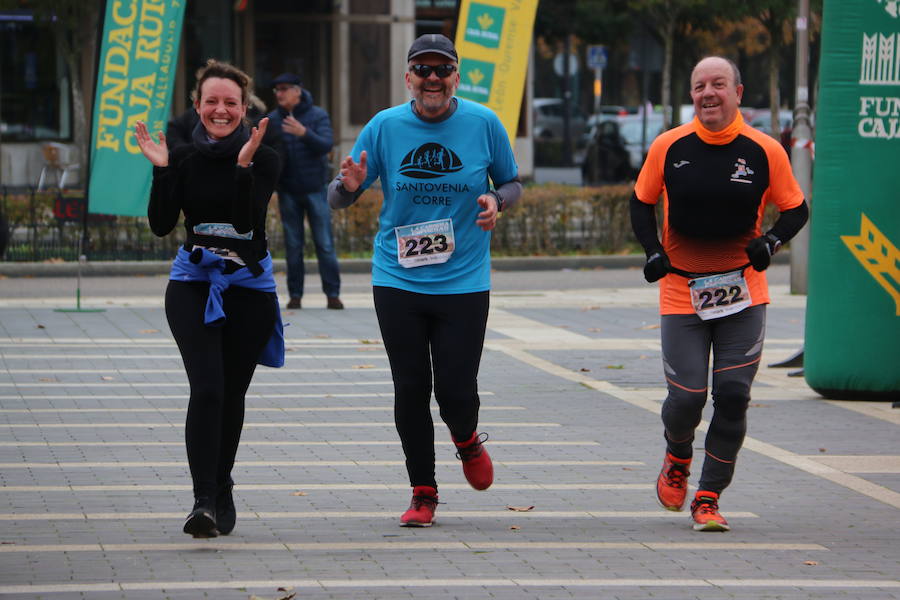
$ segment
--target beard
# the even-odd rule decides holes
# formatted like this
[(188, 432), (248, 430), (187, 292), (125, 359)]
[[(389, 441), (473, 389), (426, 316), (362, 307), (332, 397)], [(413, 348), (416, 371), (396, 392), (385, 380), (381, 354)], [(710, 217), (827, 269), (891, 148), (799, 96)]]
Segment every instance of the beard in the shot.
[(426, 114), (432, 114), (440, 112), (448, 106), (455, 90), (450, 85), (442, 82), (439, 88), (430, 89), (426, 90), (424, 83), (415, 88), (414, 98), (420, 111)]

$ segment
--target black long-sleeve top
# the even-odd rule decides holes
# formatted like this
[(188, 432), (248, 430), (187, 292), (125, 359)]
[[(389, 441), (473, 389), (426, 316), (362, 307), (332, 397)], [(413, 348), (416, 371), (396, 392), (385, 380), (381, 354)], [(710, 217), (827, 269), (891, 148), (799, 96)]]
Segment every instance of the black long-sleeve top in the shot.
[[(203, 154), (192, 145), (184, 145), (171, 150), (168, 167), (154, 167), (148, 212), (149, 224), (154, 234), (161, 237), (171, 232), (177, 223), (181, 212), (185, 215), (185, 229), (191, 239), (194, 226), (201, 223), (229, 223), (241, 235), (253, 230), (253, 261), (265, 257), (265, 228), (267, 207), (278, 179), (280, 162), (277, 153), (266, 145), (260, 145), (249, 168), (237, 166), (237, 152), (214, 158)], [(223, 239), (219, 247), (238, 249), (228, 240)], [(240, 248), (239, 252), (247, 253), (247, 248)]]

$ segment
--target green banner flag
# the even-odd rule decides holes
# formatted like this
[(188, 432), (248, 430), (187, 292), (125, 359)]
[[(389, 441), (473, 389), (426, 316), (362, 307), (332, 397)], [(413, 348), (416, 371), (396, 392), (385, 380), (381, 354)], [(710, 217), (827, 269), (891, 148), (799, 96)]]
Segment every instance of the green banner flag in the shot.
[(813, 189), (804, 371), (809, 386), (828, 398), (900, 398), (900, 219), (897, 208), (898, 170), (900, 163), (900, 11), (895, 0), (857, 0), (853, 2), (826, 2), (824, 6), (819, 99), (816, 120), (816, 159)]
[(133, 216), (145, 216), (152, 174), (152, 165), (142, 155), (134, 137), (134, 123), (139, 120), (145, 122), (152, 133), (165, 128), (169, 113), (185, 5), (185, 0), (108, 0), (104, 22), (101, 50), (98, 64), (91, 137), (89, 193), (89, 212)]

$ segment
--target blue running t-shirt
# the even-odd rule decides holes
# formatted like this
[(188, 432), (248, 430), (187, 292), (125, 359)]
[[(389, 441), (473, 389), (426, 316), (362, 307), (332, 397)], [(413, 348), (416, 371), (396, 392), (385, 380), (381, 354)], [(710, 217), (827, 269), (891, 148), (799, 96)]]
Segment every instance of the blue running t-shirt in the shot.
[(427, 294), (449, 294), (479, 292), (490, 289), (490, 232), (482, 231), (475, 222), (481, 209), (476, 199), (490, 189), (490, 180), (499, 185), (513, 180), (519, 174), (506, 132), (494, 111), (477, 103), (457, 98), (457, 109), (447, 120), (434, 123), (424, 121), (414, 114), (411, 102), (381, 111), (364, 127), (352, 150), (352, 158), (358, 162), (362, 151), (367, 151), (367, 176), (360, 189), (364, 190), (380, 177), (384, 198), (379, 218), (379, 230), (374, 241), (372, 268), (374, 285)]

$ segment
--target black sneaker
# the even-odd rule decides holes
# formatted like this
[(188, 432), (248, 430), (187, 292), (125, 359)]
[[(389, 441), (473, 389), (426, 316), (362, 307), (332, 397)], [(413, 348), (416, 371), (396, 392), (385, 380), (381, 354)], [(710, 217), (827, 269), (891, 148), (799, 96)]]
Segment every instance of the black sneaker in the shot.
[(200, 497), (195, 500), (194, 508), (185, 522), (183, 529), (184, 533), (190, 534), (195, 538), (209, 538), (218, 536), (215, 512), (208, 497)]
[(234, 503), (232, 491), (233, 489), (233, 482), (228, 482), (219, 492), (216, 499), (216, 521), (219, 534), (224, 535), (229, 535), (234, 528), (236, 521), (236, 508)]

